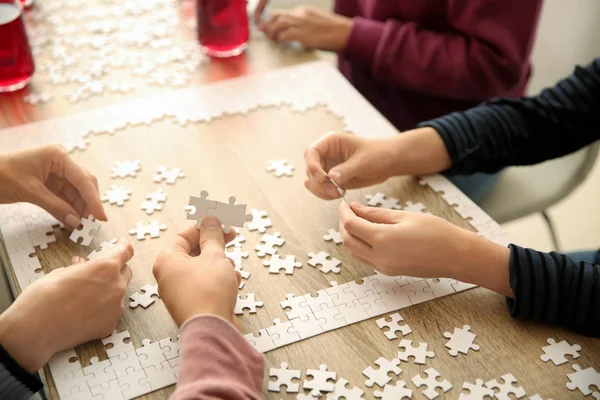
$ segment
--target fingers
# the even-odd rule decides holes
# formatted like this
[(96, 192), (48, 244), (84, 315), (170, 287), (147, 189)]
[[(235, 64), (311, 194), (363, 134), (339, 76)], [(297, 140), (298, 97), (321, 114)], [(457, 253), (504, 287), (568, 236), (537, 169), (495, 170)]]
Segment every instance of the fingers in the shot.
[(368, 207), (358, 203), (352, 201), (352, 211), (359, 217), (368, 221), (378, 224), (394, 224), (400, 222), (404, 214), (403, 211), (374, 207)]
[(266, 6), (268, 2), (268, 0), (260, 0), (258, 3), (254, 12), (254, 21), (257, 26), (259, 24), (262, 17), (262, 15)]
[(105, 221), (108, 220), (98, 193), (96, 178), (81, 167), (65, 152), (62, 154), (64, 165), (64, 178), (72, 185), (76, 188), (87, 206), (87, 209), (99, 220)]
[(202, 222), (200, 229), (200, 240), (199, 238), (200, 249), (202, 254), (211, 253), (216, 254), (221, 252), (224, 256), (225, 240), (222, 225), (219, 219), (215, 217), (206, 217)]
[(71, 265), (78, 265), (86, 262), (87, 261), (83, 258), (78, 256), (73, 256), (71, 261)]
[[(340, 226), (351, 235), (365, 242), (367, 245), (372, 246), (376, 236), (381, 231), (381, 227), (357, 216), (346, 202), (342, 201), (339, 206), (338, 209), (340, 217)], [(364, 258), (364, 253), (361, 252), (362, 255)]]
[(115, 261), (116, 264), (123, 266), (132, 258), (134, 254), (134, 250), (131, 244), (124, 238), (120, 238), (115, 246), (106, 253), (105, 258), (109, 258)]
[(235, 239), (236, 235), (236, 230), (234, 227), (230, 227), (230, 232), (228, 233), (224, 233), (224, 239), (225, 243), (228, 243)]
[(272, 40), (277, 40), (280, 33), (294, 25), (294, 18), (288, 14), (278, 13), (274, 13), (267, 21), (263, 26), (264, 33)]
[(302, 42), (301, 37), (301, 32), (299, 28), (295, 27), (286, 27), (288, 28), (284, 29), (277, 35), (276, 40), (280, 43), (288, 43), (294, 41), (298, 41)]
[(48, 189), (45, 185), (41, 184), (34, 188), (35, 193), (33, 193), (31, 198), (35, 200), (36, 204), (43, 208), (58, 220), (62, 222), (66, 226), (71, 229), (76, 229), (79, 225), (81, 216), (75, 211), (71, 205)]
[(304, 156), (307, 169), (307, 175), (319, 183), (323, 183), (327, 182), (326, 173), (324, 170), (323, 158), (329, 154), (329, 141), (324, 137), (315, 142), (310, 148), (305, 151)]
[(198, 229), (194, 225), (190, 225), (184, 230), (178, 233), (169, 246), (173, 251), (181, 253), (185, 255), (189, 255), (194, 249), (198, 248), (200, 239), (200, 233)]

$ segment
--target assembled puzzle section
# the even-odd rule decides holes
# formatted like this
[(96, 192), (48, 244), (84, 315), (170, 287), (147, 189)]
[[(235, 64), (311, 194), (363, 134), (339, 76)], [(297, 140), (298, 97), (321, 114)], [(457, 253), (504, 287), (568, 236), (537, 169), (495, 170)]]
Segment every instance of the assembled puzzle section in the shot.
[(219, 218), (224, 227), (224, 232), (229, 233), (231, 226), (242, 228), (246, 221), (253, 221), (253, 215), (246, 213), (247, 204), (235, 204), (236, 198), (232, 196), (228, 199), (228, 203), (221, 202), (212, 200), (208, 200), (209, 193), (204, 190), (201, 192), (200, 197), (190, 196), (189, 201), (189, 205), (193, 209), (187, 214), (187, 219), (196, 221), (196, 224), (199, 225), (206, 216), (215, 216)]

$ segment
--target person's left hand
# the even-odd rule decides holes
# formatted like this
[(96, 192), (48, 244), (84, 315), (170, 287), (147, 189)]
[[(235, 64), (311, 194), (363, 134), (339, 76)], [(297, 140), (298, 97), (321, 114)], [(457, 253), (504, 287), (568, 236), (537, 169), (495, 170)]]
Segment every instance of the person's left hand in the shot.
[(453, 277), (465, 256), (469, 241), (478, 240), (478, 235), (458, 227), (443, 219), (432, 215), (365, 206), (357, 203), (352, 203), (352, 207), (342, 201), (339, 207), (340, 221), (339, 226), (344, 246), (350, 251), (352, 255), (364, 264), (388, 276), (405, 275), (420, 277)]
[(91, 214), (98, 219), (103, 221), (107, 220), (98, 192), (98, 185), (96, 177), (90, 173), (86, 169), (74, 162), (63, 147), (58, 145), (47, 146), (8, 153), (0, 154), (0, 186), (2, 190), (0, 194), (0, 203), (29, 202), (37, 205), (43, 208), (68, 227), (74, 229), (79, 226), (81, 217)]
[(352, 26), (352, 19), (335, 14), (321, 11), (313, 7), (303, 5), (290, 10), (274, 11), (264, 23), (260, 26), (260, 30), (264, 32), (270, 39), (283, 43), (294, 41), (298, 41), (305, 47), (311, 49), (318, 49), (339, 52), (345, 48)]

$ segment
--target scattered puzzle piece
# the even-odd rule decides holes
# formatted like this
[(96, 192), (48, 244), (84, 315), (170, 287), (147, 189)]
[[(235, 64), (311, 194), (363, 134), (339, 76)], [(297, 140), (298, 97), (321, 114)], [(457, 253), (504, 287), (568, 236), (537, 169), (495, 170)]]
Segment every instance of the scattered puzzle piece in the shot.
[(373, 195), (369, 194), (364, 197), (368, 200), (367, 204), (372, 207), (380, 207), (388, 209), (394, 209), (398, 210), (401, 209), (399, 204), (399, 200), (392, 197), (388, 198), (382, 193), (379, 192)]
[(400, 400), (405, 398), (412, 399), (412, 390), (407, 389), (404, 381), (400, 380), (394, 385), (385, 385), (383, 392), (379, 391), (374, 391), (374, 396), (383, 400)]
[(566, 384), (567, 388), (572, 391), (578, 389), (585, 397), (592, 393), (591, 386), (595, 386), (596, 390), (594, 393), (594, 397), (599, 397), (598, 394), (600, 391), (600, 374), (592, 367), (581, 369), (579, 365), (576, 364), (571, 367), (576, 371), (566, 375), (571, 382)]
[(311, 376), (314, 378), (311, 380), (305, 380), (303, 384), (304, 389), (312, 389), (311, 394), (316, 397), (320, 395), (321, 392), (332, 392), (334, 389), (334, 383), (329, 382), (330, 380), (335, 381), (336, 377), (336, 372), (327, 371), (328, 367), (324, 364), (321, 364), (319, 370), (309, 369), (305, 372), (307, 376)]
[(440, 375), (438, 371), (433, 368), (429, 368), (423, 372), (427, 375), (426, 379), (419, 375), (412, 378), (413, 384), (418, 388), (422, 386), (426, 386), (428, 388), (422, 392), (426, 397), (430, 400), (437, 398), (440, 394), (435, 390), (438, 388), (442, 389), (442, 392), (447, 392), (453, 387), (451, 383), (445, 379), (441, 381), (437, 379)]
[(137, 176), (137, 172), (141, 169), (139, 160), (127, 160), (123, 161), (117, 161), (115, 166), (112, 171), (111, 176), (113, 178), (118, 178), (135, 177)]
[(256, 313), (256, 307), (261, 307), (265, 304), (261, 301), (256, 301), (255, 294), (251, 293), (245, 296), (238, 294), (236, 304), (234, 310), (234, 314), (239, 315), (244, 315), (243, 309), (248, 309), (250, 313)]
[(281, 259), (280, 255), (273, 255), (270, 259), (263, 262), (263, 265), (269, 267), (269, 273), (278, 274), (280, 270), (284, 270), (286, 274), (293, 274), (294, 268), (298, 268), (302, 267), (302, 262), (295, 262), (295, 256), (291, 255), (284, 256), (286, 257)]
[(65, 149), (69, 154), (75, 152), (76, 150), (83, 151), (84, 151), (89, 144), (91, 142), (87, 139), (82, 138), (75, 142), (68, 142), (64, 144)]
[(268, 390), (274, 392), (280, 392), (282, 386), (286, 386), (285, 393), (297, 393), (299, 390), (299, 383), (293, 382), (294, 379), (301, 379), (301, 370), (292, 370), (288, 369), (288, 364), (284, 362), (280, 363), (280, 368), (270, 368), (269, 375), (270, 377), (274, 377), (278, 378), (274, 381), (269, 381), (268, 386)]
[(158, 167), (156, 172), (153, 178), (154, 182), (158, 183), (164, 180), (168, 184), (174, 184), (178, 178), (184, 178), (185, 174), (181, 170), (180, 168), (175, 167), (170, 169), (163, 165)]
[[(70, 240), (76, 243), (86, 246), (90, 245), (91, 242), (99, 230), (101, 226), (96, 220), (94, 216), (90, 214), (87, 218), (81, 218), (81, 228), (78, 228), (72, 231), (71, 235), (69, 237)], [(79, 242), (79, 238), (81, 241)]]
[(236, 236), (234, 239), (227, 243), (225, 247), (227, 248), (232, 246), (241, 248), (243, 241), (244, 243), (246, 239), (244, 235), (243, 235), (238, 231), (237, 233), (236, 231)]
[(153, 285), (147, 284), (140, 289), (140, 291), (133, 294), (129, 297), (131, 301), (129, 305), (132, 309), (140, 305), (145, 308), (154, 303), (156, 299), (151, 297), (154, 296), (160, 297), (158, 293), (158, 284)]
[(338, 274), (341, 270), (339, 267), (342, 261), (330, 256), (327, 252), (322, 251), (315, 255), (315, 254), (311, 252), (307, 254), (312, 259), (308, 260), (308, 264), (314, 267), (320, 264), (321, 266), (320, 270), (325, 273), (333, 272)]
[(399, 359), (388, 360), (383, 357), (381, 357), (374, 362), (374, 363), (380, 367), (377, 370), (370, 366), (361, 372), (368, 378), (365, 382), (366, 387), (371, 387), (376, 384), (381, 387), (383, 387), (393, 379), (388, 375), (390, 372), (399, 375), (402, 371), (402, 369), (398, 367), (400, 363)]
[(495, 394), (494, 390), (486, 388), (482, 379), (477, 379), (475, 384), (464, 382), (462, 387), (463, 391), (466, 390), (470, 393), (464, 393), (464, 392), (460, 394), (459, 400), (485, 400), (486, 396), (492, 399)]
[(150, 216), (154, 211), (158, 211), (162, 210), (164, 202), (167, 200), (167, 194), (163, 192), (163, 191), (160, 187), (157, 191), (148, 193), (146, 196), (146, 200), (142, 203), (141, 208), (143, 210)]
[(226, 251), (225, 253), (226, 257), (230, 258), (234, 263), (234, 266), (236, 270), (241, 271), (243, 268), (243, 258), (247, 258), (248, 256), (248, 252), (242, 251), (241, 247), (235, 247), (230, 251)]
[(105, 202), (109, 201), (109, 204), (115, 204), (119, 206), (123, 206), (125, 201), (129, 200), (132, 193), (132, 191), (128, 189), (123, 186), (117, 185), (111, 185), (110, 189), (106, 191), (103, 197), (101, 197), (101, 201)]
[(130, 235), (136, 235), (137, 240), (145, 240), (145, 236), (149, 234), (151, 238), (158, 238), (160, 235), (160, 231), (163, 231), (167, 229), (167, 226), (164, 224), (159, 224), (158, 220), (153, 220), (149, 222), (151, 223), (144, 225), (140, 220), (136, 224), (136, 228), (128, 230)]
[(342, 240), (340, 232), (335, 229), (328, 229), (328, 233), (322, 237), (326, 241), (332, 241), (336, 244), (338, 244), (342, 243)]
[(574, 359), (578, 359), (579, 355), (578, 351), (581, 350), (581, 346), (577, 345), (578, 344), (570, 345), (565, 339), (558, 343), (552, 338), (548, 338), (546, 342), (550, 345), (542, 347), (542, 350), (546, 353), (540, 356), (542, 361), (547, 362), (551, 360), (555, 365), (560, 365), (569, 361), (564, 355), (571, 355)]
[(264, 234), (260, 240), (262, 242), (256, 245), (255, 249), (257, 252), (258, 257), (263, 257), (268, 254), (272, 256), (276, 254), (277, 250), (274, 246), (281, 247), (285, 242), (285, 240), (281, 238), (281, 234), (278, 232), (276, 232), (271, 235), (269, 234)]
[(404, 361), (408, 361), (409, 357), (414, 357), (415, 364), (420, 364), (424, 365), (426, 361), (426, 358), (433, 358), (436, 354), (432, 351), (427, 351), (428, 345), (427, 343), (420, 342), (418, 347), (412, 347), (412, 341), (404, 339), (402, 339), (399, 344), (399, 348), (403, 348), (407, 349), (403, 352), (398, 351), (398, 359)]
[[(412, 332), (412, 330), (407, 324), (401, 325), (398, 323), (403, 320), (399, 313), (394, 313), (386, 317), (378, 319), (376, 322), (379, 328), (382, 329), (386, 327), (390, 329), (384, 333), (387, 338), (391, 340), (398, 338), (397, 332), (401, 332), (402, 336), (406, 336)], [(390, 321), (387, 321), (389, 317)]]
[(454, 332), (452, 334), (448, 332), (444, 332), (444, 337), (450, 339), (445, 346), (450, 349), (448, 353), (452, 356), (457, 356), (459, 352), (465, 354), (471, 349), (478, 351), (481, 347), (478, 345), (473, 343), (477, 335), (469, 331), (471, 330), (470, 325), (464, 325), (463, 328), (454, 328)]
[(275, 177), (280, 177), (284, 175), (289, 176), (293, 176), (294, 165), (290, 164), (285, 160), (270, 160), (268, 165), (266, 168), (266, 172), (274, 172)]
[(358, 387), (354, 386), (348, 389), (349, 383), (346, 379), (340, 378), (336, 383), (332, 392), (327, 394), (326, 399), (329, 400), (340, 400), (342, 397), (345, 400), (359, 400), (363, 399), (364, 391)]
[(271, 227), (272, 225), (270, 218), (269, 219), (266, 211), (260, 211), (256, 209), (251, 209), (250, 212), (251, 212), (252, 220), (246, 224), (249, 231), (258, 230), (259, 233), (263, 233), (266, 232), (266, 228)]
[(485, 383), (485, 386), (490, 389), (499, 389), (495, 393), (495, 397), (499, 400), (510, 400), (509, 394), (512, 394), (518, 399), (523, 397), (527, 394), (523, 388), (524, 387), (516, 386), (517, 381), (515, 377), (511, 374), (506, 374), (501, 377), (504, 383), (500, 384), (497, 379), (492, 380)]

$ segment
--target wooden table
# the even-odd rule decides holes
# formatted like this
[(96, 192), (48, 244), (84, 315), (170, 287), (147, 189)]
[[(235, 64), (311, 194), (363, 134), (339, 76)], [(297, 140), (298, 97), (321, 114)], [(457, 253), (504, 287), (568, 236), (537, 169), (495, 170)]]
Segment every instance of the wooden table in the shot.
[[(336, 203), (320, 201), (303, 188), (303, 150), (326, 131), (345, 129), (344, 122), (323, 105), (299, 113), (283, 106), (260, 108), (247, 114), (226, 115), (207, 123), (180, 125), (167, 117), (148, 126), (129, 127), (113, 135), (92, 135), (92, 145), (84, 152), (74, 154), (74, 158), (96, 174), (102, 191), (115, 182), (133, 189), (133, 197), (124, 207), (106, 206), (110, 222), (104, 225), (96, 242), (123, 235), (139, 221), (158, 219), (169, 226), (160, 238), (138, 242), (132, 237), (136, 255), (130, 264), (134, 273), (128, 296), (147, 283), (154, 283), (151, 271), (153, 260), (164, 244), (179, 230), (188, 224), (182, 209), (189, 195), (198, 195), (203, 188), (214, 198), (225, 201), (231, 194), (252, 207), (267, 210), (273, 223), (270, 232), (280, 232), (287, 241), (279, 253), (295, 255), (305, 265), (291, 276), (269, 274), (253, 250), (261, 235), (243, 230), (247, 239), (243, 249), (250, 254), (243, 268), (253, 273), (241, 293), (255, 293), (265, 304), (256, 314), (240, 317), (245, 333), (270, 326), (274, 318), (287, 319), (279, 304), (287, 293), (302, 294), (325, 288), (334, 279), (341, 283), (361, 278), (373, 273), (353, 259), (343, 247), (324, 242), (322, 238), (327, 229), (337, 226)], [(400, 376), (414, 392), (414, 398), (424, 398), (409, 379), (433, 366), (455, 387), (439, 398), (458, 398), (463, 381), (490, 380), (511, 372), (531, 396), (538, 392), (545, 398), (580, 398), (580, 393), (566, 390), (567, 374), (572, 372), (571, 362), (557, 367), (539, 360), (547, 338), (564, 339), (582, 345), (581, 357), (574, 362), (585, 368), (600, 365), (600, 341), (575, 334), (559, 327), (514, 320), (508, 315), (503, 297), (484, 289), (475, 289), (406, 308), (400, 312), (413, 331), (406, 339), (427, 343), (437, 355), (423, 366), (403, 362)], [(373, 398), (373, 390), (365, 387), (362, 371), (380, 357), (395, 358), (399, 340), (388, 341), (372, 319), (274, 350), (266, 354), (266, 368), (277, 367), (283, 360), (296, 370), (316, 369), (324, 363), (341, 378), (366, 390), (365, 398)], [(429, 211), (467, 229), (473, 229), (434, 192), (417, 184), (416, 178), (394, 178), (382, 185), (350, 193), (350, 199), (362, 201), (365, 194), (380, 191), (404, 201), (423, 202)], [(70, 126), (68, 118), (0, 132), (2, 150), (56, 141), (64, 136), (53, 130), (65, 130), (65, 136), (76, 136), (84, 125), (91, 126), (109, 113), (93, 112), (88, 117), (79, 118)], [(268, 43), (252, 43), (247, 58), (211, 64), (197, 78), (200, 83), (242, 74), (239, 65), (261, 65), (247, 71), (266, 70), (312, 58), (303, 52), (298, 58), (284, 55)], [(116, 330), (130, 330), (135, 348), (140, 347), (143, 339), (158, 340), (178, 333), (161, 300), (147, 309), (127, 309)], [(18, 95), (0, 96), (1, 127), (73, 113), (84, 105), (68, 109), (53, 107), (32, 109), (22, 104)], [(37, 252), (45, 271), (68, 265), (73, 254), (84, 256), (91, 250), (69, 242), (64, 231), (57, 230), (57, 242)], [(480, 351), (454, 357), (448, 356), (443, 333), (467, 324), (476, 332)], [(306, 264), (307, 252), (328, 251), (343, 262), (340, 275), (324, 274)], [(160, 186), (170, 194), (164, 210), (149, 217), (138, 208), (145, 194)], [(109, 176), (114, 160), (141, 159), (142, 170), (137, 178), (114, 182)], [(188, 177), (171, 186), (151, 183), (155, 167), (161, 164), (181, 167)], [(293, 177), (277, 179), (263, 170), (270, 158), (286, 158), (297, 166)], [(82, 365), (88, 365), (91, 357), (107, 358), (99, 340), (76, 347)], [(373, 135), (386, 135), (394, 130), (380, 119), (373, 127)], [(45, 367), (43, 373), (50, 398), (58, 398), (51, 376)], [(150, 399), (166, 399), (174, 386), (143, 396)], [(265, 383), (264, 398), (296, 398), (291, 395), (267, 392)], [(365, 102), (361, 102), (367, 121), (377, 115)], [(170, 102), (185, 96), (162, 96), (154, 101)], [(347, 88), (338, 93), (350, 102), (355, 98), (344, 93)], [(12, 269), (7, 265), (8, 278), (15, 279)], [(98, 99), (99, 104), (112, 100)]]

